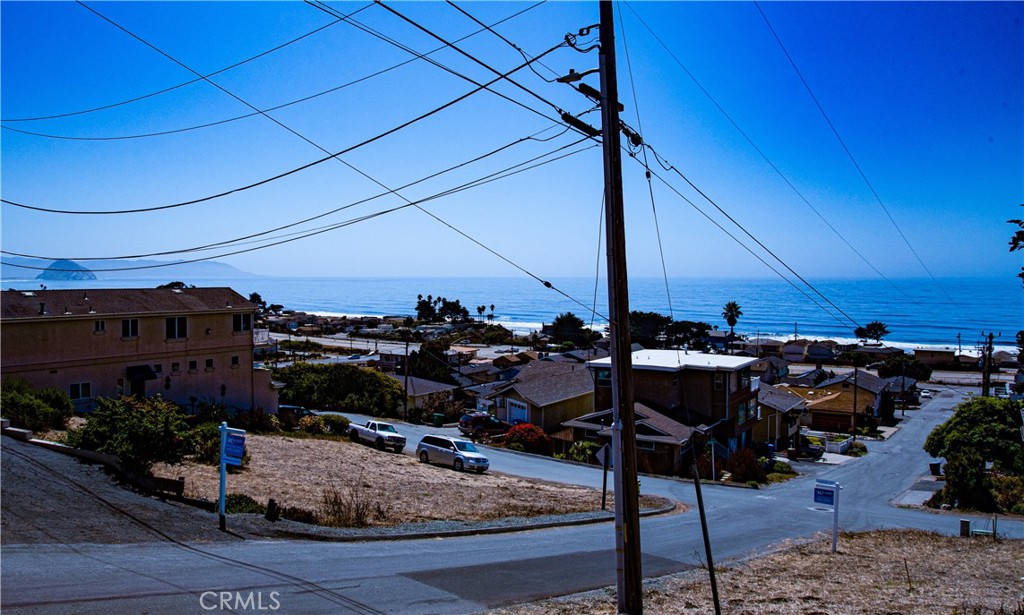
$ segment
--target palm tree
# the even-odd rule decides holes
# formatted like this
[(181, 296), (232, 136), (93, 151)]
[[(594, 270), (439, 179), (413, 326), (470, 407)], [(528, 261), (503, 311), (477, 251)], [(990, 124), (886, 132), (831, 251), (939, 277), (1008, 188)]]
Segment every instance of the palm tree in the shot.
[(490, 308), (490, 312), (488, 315), (488, 321), (493, 321), (494, 317), (495, 304), (492, 304), (488, 307)]
[(738, 320), (743, 315), (739, 304), (734, 301), (730, 301), (723, 308), (722, 316), (730, 327), (730, 343), (734, 335), (733, 329)]
[(483, 315), (486, 310), (486, 306), (484, 305), (479, 305), (481, 306), (477, 306), (476, 310), (482, 322), (483, 318)]

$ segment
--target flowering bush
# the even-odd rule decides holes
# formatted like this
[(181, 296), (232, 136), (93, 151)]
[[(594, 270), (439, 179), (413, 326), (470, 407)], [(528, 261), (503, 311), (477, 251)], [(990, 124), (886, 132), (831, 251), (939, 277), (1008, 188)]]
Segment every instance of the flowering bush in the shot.
[(550, 455), (551, 451), (551, 442), (549, 437), (544, 433), (542, 429), (532, 424), (527, 423), (523, 423), (513, 427), (507, 433), (505, 437), (506, 447), (511, 448), (515, 444), (521, 445), (524, 452), (546, 455)]

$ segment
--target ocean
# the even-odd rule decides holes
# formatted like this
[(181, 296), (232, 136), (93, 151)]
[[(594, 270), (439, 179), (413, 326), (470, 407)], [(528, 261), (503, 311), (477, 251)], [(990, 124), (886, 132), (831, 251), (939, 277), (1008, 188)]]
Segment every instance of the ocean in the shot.
[[(669, 279), (667, 287), (664, 278), (635, 277), (629, 279), (630, 309), (670, 314), (677, 320), (694, 320), (729, 329), (720, 314), (728, 301), (738, 302), (743, 312), (735, 328), (737, 333), (786, 339), (797, 335), (813, 339), (853, 340), (853, 327), (841, 312), (861, 325), (881, 320), (891, 333), (882, 340), (887, 344), (911, 348), (917, 346), (974, 349), (989, 332), (996, 334), (995, 346), (1006, 349), (1015, 349), (1015, 334), (1024, 327), (1024, 291), (1018, 277), (999, 278), (954, 278), (938, 280), (941, 288), (932, 279), (876, 280), (810, 280), (828, 301), (805, 289), (810, 298), (783, 281), (768, 279)], [(382, 278), (255, 277), (184, 280), (198, 286), (228, 286), (245, 296), (257, 291), (267, 303), (280, 303), (288, 309), (321, 314), (374, 315), (413, 315), (418, 294), (458, 299), (476, 318), (478, 305), (494, 306), (494, 321), (518, 332), (536, 330), (563, 312), (572, 312), (599, 330), (606, 324), (607, 291), (602, 279), (595, 294), (595, 278), (551, 278), (552, 289), (531, 278)], [(155, 279), (104, 279), (89, 281), (43, 281), (51, 289), (156, 287), (176, 277)], [(37, 289), (40, 280), (4, 280), (2, 288)]]

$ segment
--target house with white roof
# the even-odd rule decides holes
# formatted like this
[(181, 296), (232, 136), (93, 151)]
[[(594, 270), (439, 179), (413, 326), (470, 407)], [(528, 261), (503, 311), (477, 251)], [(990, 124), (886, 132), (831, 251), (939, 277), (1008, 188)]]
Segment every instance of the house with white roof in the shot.
[[(675, 421), (694, 427), (703, 426), (709, 430), (714, 438), (731, 452), (752, 444), (751, 432), (757, 421), (757, 388), (751, 378), (751, 367), (757, 362), (757, 358), (689, 352), (681, 350), (641, 350), (632, 353), (631, 358), (635, 400)], [(611, 407), (611, 358), (589, 361), (587, 365), (595, 374), (595, 408), (599, 410)]]

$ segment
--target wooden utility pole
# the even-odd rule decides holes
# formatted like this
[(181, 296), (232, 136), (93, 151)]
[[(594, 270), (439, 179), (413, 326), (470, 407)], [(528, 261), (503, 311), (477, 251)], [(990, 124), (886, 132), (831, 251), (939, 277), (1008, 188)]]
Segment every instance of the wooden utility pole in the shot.
[(599, 64), (601, 87), (602, 136), (604, 159), (608, 288), (610, 317), (613, 429), (613, 446), (617, 444), (614, 465), (614, 490), (617, 566), (617, 590), (618, 612), (633, 615), (641, 615), (643, 610), (641, 556), (639, 522), (639, 490), (637, 478), (632, 372), (622, 184), (620, 136), (615, 53), (613, 7), (611, 0), (600, 0), (600, 45)]

